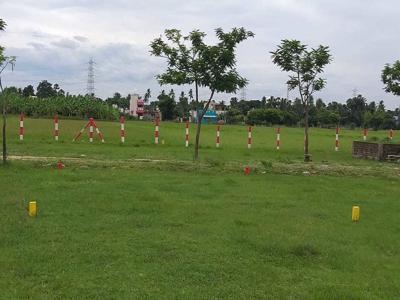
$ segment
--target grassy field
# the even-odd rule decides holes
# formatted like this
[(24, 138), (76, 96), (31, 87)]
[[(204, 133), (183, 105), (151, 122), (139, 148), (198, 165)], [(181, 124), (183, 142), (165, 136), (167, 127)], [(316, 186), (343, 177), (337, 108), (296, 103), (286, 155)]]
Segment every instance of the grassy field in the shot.
[[(72, 143), (73, 136), (87, 123), (85, 121), (71, 120), (60, 120), (60, 140), (57, 144), (53, 138), (53, 119), (25, 119), (25, 140), (21, 143), (18, 136), (19, 120), (16, 116), (9, 119), (9, 155), (27, 155), (69, 157), (79, 157), (83, 154), (89, 158), (108, 159), (150, 158), (157, 159), (193, 160), (193, 150), (192, 146), (188, 149), (184, 147), (185, 129), (183, 124), (167, 122), (162, 122), (160, 128), (160, 141), (164, 139), (165, 145), (154, 145), (154, 124), (150, 122), (126, 122), (126, 141), (125, 145), (120, 145), (119, 122), (97, 122), (106, 139), (106, 145), (89, 145), (87, 131), (79, 142)], [(276, 152), (276, 129), (265, 127), (253, 127), (253, 143), (251, 151), (247, 150), (247, 126), (222, 126), (221, 133), (221, 148), (216, 150), (215, 143), (216, 129), (215, 125), (202, 126), (200, 159), (206, 160), (251, 162), (259, 160), (286, 161), (290, 160), (301, 161), (303, 157), (303, 144), (304, 136), (302, 128), (281, 128), (281, 150)], [(323, 161), (356, 164), (365, 164), (365, 161), (351, 159), (351, 141), (362, 138), (362, 130), (342, 130), (340, 137), (341, 151), (334, 152), (335, 140), (335, 130), (311, 128), (310, 133), (310, 151), (315, 162)], [(383, 131), (369, 132), (369, 138), (375, 137), (381, 139), (387, 137), (387, 132)], [(190, 142), (194, 142), (195, 127), (192, 123), (190, 130)], [(396, 131), (394, 142), (398, 142), (400, 135)]]
[[(119, 145), (118, 123), (99, 122), (107, 143), (89, 145), (86, 135), (80, 143), (71, 143), (73, 135), (83, 125), (84, 121), (60, 121), (61, 139), (58, 144), (52, 140), (52, 120), (26, 119), (25, 142), (18, 142), (18, 119), (13, 117), (9, 122), (10, 155), (50, 156), (56, 158), (19, 161), (14, 158), (9, 165), (0, 169), (0, 298), (7, 299), (94, 299), (291, 299), (396, 299), (400, 293), (400, 225), (398, 218), (400, 191), (400, 171), (398, 165), (351, 159), (351, 139), (361, 137), (361, 131), (343, 131), (341, 151), (334, 152), (334, 130), (312, 129), (312, 151), (314, 163), (306, 165), (302, 163), (302, 129), (282, 129), (282, 151), (276, 151), (274, 129), (254, 127), (252, 150), (246, 148), (246, 126), (223, 126), (220, 149), (215, 149), (215, 126), (206, 126), (202, 138), (201, 163), (192, 163), (192, 149), (184, 148), (184, 125), (171, 123), (161, 123), (161, 139), (166, 140), (164, 145), (153, 146), (153, 124), (141, 122), (127, 122), (127, 144)], [(29, 200), (38, 200), (39, 214), (37, 218), (29, 218), (25, 209)], [(350, 222), (352, 205), (361, 205), (361, 220), (357, 223)], [(53, 165), (62, 156), (66, 161), (66, 168), (58, 171)], [(243, 176), (242, 167), (246, 163), (254, 164), (250, 176)], [(135, 158), (165, 159), (166, 162), (137, 162)], [(373, 132), (373, 136), (386, 137), (386, 132)], [(67, 158), (80, 157), (75, 161)]]

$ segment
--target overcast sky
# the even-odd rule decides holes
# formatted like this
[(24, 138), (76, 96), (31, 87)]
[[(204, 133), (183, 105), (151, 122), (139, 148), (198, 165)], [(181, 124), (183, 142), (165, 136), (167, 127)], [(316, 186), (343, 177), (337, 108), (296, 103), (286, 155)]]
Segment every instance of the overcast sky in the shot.
[[(250, 80), (245, 94), (248, 99), (259, 99), (263, 96), (286, 96), (286, 75), (272, 64), (269, 52), (274, 50), (282, 39), (298, 39), (312, 47), (322, 44), (330, 47), (334, 60), (327, 68), (324, 76), (328, 82), (326, 89), (316, 95), (327, 101), (344, 101), (353, 95), (355, 89), (369, 100), (384, 100), (388, 108), (399, 107), (400, 98), (386, 94), (380, 81), (380, 73), (385, 63), (391, 63), (400, 58), (400, 2), (396, 0), (325, 0), (272, 0), (268, 1), (256, 0), (241, 1), (229, 0), (204, 0), (200, 1), (158, 0), (135, 1), (123, 0), (104, 1), (86, 0), (0, 0), (0, 15), (8, 24), (7, 31), (0, 34), (0, 44), (6, 47), (6, 54), (18, 56), (16, 71), (5, 74), (4, 79), (5, 84), (23, 87), (29, 84), (36, 86), (39, 81), (45, 79), (58, 84), (67, 92), (84, 94), (86, 90), (88, 59), (92, 56), (96, 62), (95, 69), (95, 81), (96, 95), (107, 98), (117, 91), (124, 95), (135, 92), (143, 95), (146, 89), (150, 88), (154, 99), (161, 89), (154, 77), (165, 68), (165, 61), (149, 55), (149, 43), (167, 28), (178, 28), (185, 32), (197, 29), (206, 32), (212, 43), (213, 30), (218, 27), (228, 30), (234, 27), (243, 27), (255, 33), (255, 38), (243, 42), (238, 48), (238, 68), (241, 74)], [(229, 99), (232, 95), (217, 95), (217, 99)], [(207, 98), (208, 90), (201, 90), (201, 98)], [(183, 87), (174, 87), (177, 94)], [(291, 98), (298, 96), (293, 90)]]

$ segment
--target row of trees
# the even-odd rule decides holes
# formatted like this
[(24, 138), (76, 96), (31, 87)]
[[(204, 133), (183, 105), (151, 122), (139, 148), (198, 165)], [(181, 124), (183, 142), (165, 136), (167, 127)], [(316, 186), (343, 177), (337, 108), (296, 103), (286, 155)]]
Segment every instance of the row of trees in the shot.
[(49, 82), (46, 80), (42, 80), (38, 85), (36, 89), (36, 94), (33, 85), (29, 85), (23, 88), (12, 87), (8, 87), (7, 90), (11, 93), (26, 97), (31, 97), (48, 98), (60, 96), (61, 97), (66, 95), (64, 90), (60, 88), (60, 87), (57, 83), (53, 85)]
[[(349, 99), (343, 104), (335, 101), (326, 104), (320, 99), (314, 100), (310, 98), (309, 109), (309, 125), (321, 127), (344, 126), (351, 128), (364, 126), (376, 129), (388, 129), (397, 127), (396, 120), (400, 113), (399, 108), (394, 111), (386, 110), (382, 100), (377, 105), (375, 101), (369, 102), (361, 95)], [(226, 114), (226, 119), (227, 123), (236, 123), (245, 121), (249, 124), (262, 125), (266, 125), (283, 124), (289, 126), (293, 126), (304, 125), (303, 113), (303, 106), (299, 98), (293, 101), (282, 98), (269, 97), (271, 98), (262, 97), (262, 100), (238, 101), (233, 97), (230, 108)]]
[[(343, 104), (335, 101), (325, 104), (321, 98), (314, 101), (311, 97), (309, 105), (309, 125), (315, 127), (329, 127), (338, 126), (351, 128), (360, 127), (366, 127), (376, 129), (383, 129), (398, 128), (399, 124), (396, 120), (400, 114), (399, 108), (393, 111), (386, 110), (382, 100), (377, 104), (375, 101), (369, 102), (361, 95), (350, 98)], [(272, 97), (268, 98), (264, 97), (260, 100), (238, 100), (235, 97), (231, 99), (231, 106), (225, 106), (223, 100), (219, 103), (227, 108), (225, 112), (220, 115), (220, 119), (224, 120), (227, 124), (236, 124), (245, 123), (253, 125), (269, 125), (304, 126), (304, 121), (303, 117), (304, 113), (303, 106), (300, 99), (290, 100)], [(198, 103), (183, 92), (177, 98), (173, 89), (167, 93), (163, 90), (157, 98), (158, 100), (151, 103), (150, 107), (158, 107), (162, 113), (164, 120), (172, 120), (178, 117), (182, 118), (189, 117), (189, 110), (195, 110), (204, 106), (205, 101)]]
[[(10, 104), (9, 112), (16, 113), (23, 110), (27, 115), (40, 116), (50, 116), (55, 111), (64, 116), (78, 117), (87, 115), (89, 111), (93, 111), (93, 117), (111, 119), (115, 116), (113, 110), (108, 113), (106, 108), (101, 105), (101, 99), (97, 98), (91, 100), (99, 100), (93, 102), (80, 96), (72, 96), (64, 92), (58, 84), (51, 84), (46, 79), (37, 84), (36, 93), (33, 86), (29, 85), (23, 88), (11, 87), (3, 88), (8, 94), (18, 96)], [(398, 109), (394, 111), (386, 110), (382, 100), (378, 104), (374, 101), (368, 102), (361, 94), (347, 100), (344, 104), (335, 101), (326, 104), (320, 99), (314, 100), (310, 98), (309, 121), (310, 126), (329, 127), (338, 125), (352, 128), (363, 126), (376, 129), (397, 128), (395, 117), (399, 115)], [(230, 124), (245, 123), (255, 125), (271, 125), (280, 124), (290, 126), (297, 126), (304, 125), (303, 116), (303, 105), (300, 99), (290, 100), (272, 96), (268, 98), (264, 97), (260, 100), (239, 100), (235, 97), (231, 98), (231, 104), (228, 110), (219, 117)], [(161, 110), (164, 120), (172, 120), (178, 118), (185, 118), (189, 116), (189, 111), (204, 107), (204, 102), (197, 103), (194, 99), (192, 90), (187, 94), (182, 91), (177, 98), (175, 92), (172, 88), (167, 94), (163, 89), (155, 101), (149, 104), (149, 109), (154, 110), (156, 106)], [(104, 101), (111, 106), (116, 106), (127, 111), (129, 107), (130, 94), (125, 97), (117, 92)], [(152, 92), (149, 88), (144, 95), (144, 100), (147, 104)], [(92, 103), (93, 108), (89, 110), (88, 105)], [(36, 100), (38, 98), (47, 100)], [(26, 98), (24, 102), (22, 97)], [(83, 102), (78, 105), (79, 101)]]
[(113, 120), (117, 120), (119, 116), (119, 111), (106, 103), (100, 99), (79, 95), (77, 96), (73, 95), (59, 96), (44, 98), (27, 98), (21, 95), (13, 93), (7, 93), (7, 112), (13, 114), (19, 114), (20, 112), (24, 112), (26, 116), (41, 117), (52, 117), (56, 115), (73, 118), (82, 118), (93, 117), (97, 119)]

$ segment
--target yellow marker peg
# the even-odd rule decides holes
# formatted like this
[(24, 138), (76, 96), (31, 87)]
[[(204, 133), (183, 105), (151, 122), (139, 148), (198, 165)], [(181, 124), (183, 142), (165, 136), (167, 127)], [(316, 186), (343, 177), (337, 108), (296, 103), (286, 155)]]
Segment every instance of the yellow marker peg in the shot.
[(358, 206), (353, 206), (352, 209), (352, 221), (355, 222), (359, 221), (360, 215), (360, 207)]
[(30, 201), (28, 207), (28, 213), (30, 217), (36, 217), (37, 215), (37, 202), (35, 201)]
[(163, 146), (165, 143), (164, 139), (163, 138), (161, 142)]

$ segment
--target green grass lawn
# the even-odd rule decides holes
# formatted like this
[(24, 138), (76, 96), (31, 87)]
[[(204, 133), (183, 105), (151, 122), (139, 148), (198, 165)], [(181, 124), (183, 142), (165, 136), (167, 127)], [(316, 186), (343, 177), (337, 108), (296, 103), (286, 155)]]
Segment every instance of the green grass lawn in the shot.
[[(200, 163), (192, 163), (192, 148), (184, 148), (184, 124), (161, 123), (160, 133), (165, 145), (153, 145), (153, 124), (143, 122), (126, 122), (127, 141), (124, 146), (119, 144), (119, 124), (115, 122), (97, 122), (105, 137), (107, 144), (89, 144), (85, 135), (80, 143), (71, 143), (72, 137), (84, 125), (84, 121), (60, 120), (61, 139), (58, 143), (52, 140), (52, 120), (25, 119), (26, 134), (23, 142), (18, 142), (18, 118), (9, 119), (9, 155), (50, 156), (58, 159), (27, 161), (14, 160), (6, 167), (0, 166), (0, 299), (254, 299), (396, 299), (400, 293), (400, 225), (399, 221), (400, 173), (398, 165), (351, 159), (351, 141), (363, 137), (360, 130), (341, 132), (341, 151), (334, 152), (334, 130), (311, 129), (311, 152), (315, 163), (302, 164), (302, 129), (282, 128), (282, 150), (275, 151), (275, 130), (258, 126), (253, 129), (253, 149), (247, 150), (247, 131), (245, 126), (223, 126), (221, 134), (221, 149), (215, 149), (215, 126), (204, 126)], [(39, 214), (37, 218), (28, 218), (26, 208), (29, 200), (38, 200)], [(361, 205), (361, 220), (357, 224), (351, 221), (352, 205)], [(60, 157), (67, 158), (80, 157), (77, 161), (65, 160), (67, 168), (57, 171), (54, 165)], [(166, 159), (167, 162), (136, 162), (134, 158)], [(250, 176), (243, 176), (242, 166), (248, 163), (253, 167)], [(370, 136), (385, 137), (387, 132), (373, 132)]]
[[(0, 168), (1, 207), (0, 230), (0, 283), (1, 297), (5, 299), (24, 298), (128, 298), (209, 299), (213, 298), (238, 299), (260, 298), (381, 299), (394, 299), (400, 294), (400, 226), (398, 220), (400, 190), (399, 179), (335, 177), (327, 176), (292, 176), (272, 174), (244, 176), (240, 173), (195, 173), (180, 171), (100, 169), (67, 168), (61, 171), (46, 167), (34, 168), (29, 164), (18, 162), (7, 168)], [(38, 200), (39, 216), (35, 219), (28, 217), (25, 209), (28, 200)], [(351, 223), (351, 205), (361, 205), (361, 219), (359, 223)]]

